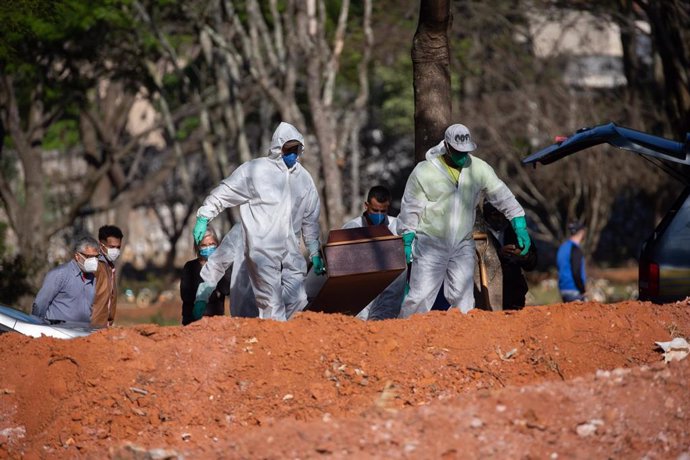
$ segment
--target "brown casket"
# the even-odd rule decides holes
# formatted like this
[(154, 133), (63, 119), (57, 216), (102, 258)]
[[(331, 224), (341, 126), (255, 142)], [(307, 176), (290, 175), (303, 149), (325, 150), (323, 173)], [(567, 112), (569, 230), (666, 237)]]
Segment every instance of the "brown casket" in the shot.
[(404, 249), (402, 238), (391, 233), (385, 225), (359, 228), (334, 230), (329, 233), (324, 250), (327, 275), (323, 277), (315, 277), (311, 272), (307, 281), (307, 293), (313, 293), (306, 310), (356, 315), (390, 284), (406, 267)]

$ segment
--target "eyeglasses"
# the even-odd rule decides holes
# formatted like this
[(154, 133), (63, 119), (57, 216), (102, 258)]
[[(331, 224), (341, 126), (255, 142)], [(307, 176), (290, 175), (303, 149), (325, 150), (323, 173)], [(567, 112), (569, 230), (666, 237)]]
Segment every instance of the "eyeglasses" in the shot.
[(85, 258), (98, 257), (99, 254), (98, 253), (94, 254), (89, 254), (81, 252), (78, 252), (81, 256)]

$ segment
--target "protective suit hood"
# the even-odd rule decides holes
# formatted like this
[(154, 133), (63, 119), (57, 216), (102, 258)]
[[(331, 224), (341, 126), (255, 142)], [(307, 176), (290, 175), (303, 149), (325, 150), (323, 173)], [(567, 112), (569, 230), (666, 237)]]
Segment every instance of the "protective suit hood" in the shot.
[(304, 145), (304, 136), (292, 125), (285, 122), (281, 122), (274, 132), (272, 138), (268, 157), (272, 159), (280, 159), (282, 146), (287, 142), (291, 140), (296, 140)]

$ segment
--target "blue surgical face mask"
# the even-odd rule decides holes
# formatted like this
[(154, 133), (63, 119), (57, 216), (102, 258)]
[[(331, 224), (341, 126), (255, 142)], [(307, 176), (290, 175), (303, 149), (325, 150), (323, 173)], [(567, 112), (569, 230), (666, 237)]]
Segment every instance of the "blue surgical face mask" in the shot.
[(207, 259), (214, 253), (216, 249), (216, 245), (214, 245), (205, 247), (199, 249), (199, 253), (200, 257)]
[(283, 155), (283, 160), (286, 165), (288, 168), (292, 168), (296, 163), (299, 156), (297, 153), (288, 153)]
[(371, 213), (367, 213), (368, 218), (373, 225), (379, 225), (383, 223), (385, 219), (386, 215), (382, 213)]

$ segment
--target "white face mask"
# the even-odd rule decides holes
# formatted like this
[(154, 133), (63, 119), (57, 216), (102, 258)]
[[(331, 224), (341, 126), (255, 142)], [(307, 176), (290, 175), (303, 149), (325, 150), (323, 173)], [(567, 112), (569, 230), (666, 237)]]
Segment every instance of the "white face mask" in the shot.
[(111, 262), (115, 262), (119, 257), (121, 253), (119, 248), (107, 248), (107, 251), (106, 256)]
[(82, 270), (86, 273), (94, 273), (97, 271), (98, 265), (98, 261), (97, 257), (87, 257), (89, 258), (84, 258), (84, 260), (82, 264), (81, 265)]

